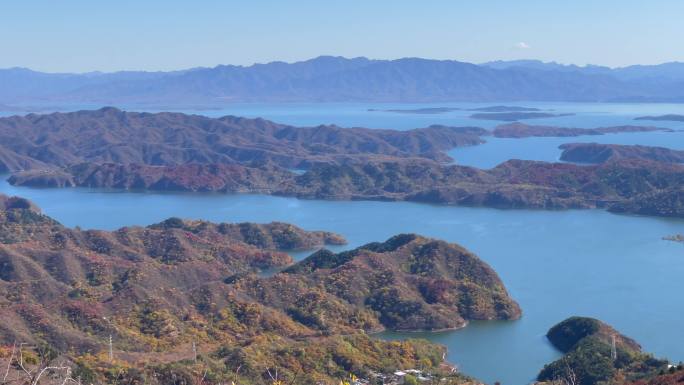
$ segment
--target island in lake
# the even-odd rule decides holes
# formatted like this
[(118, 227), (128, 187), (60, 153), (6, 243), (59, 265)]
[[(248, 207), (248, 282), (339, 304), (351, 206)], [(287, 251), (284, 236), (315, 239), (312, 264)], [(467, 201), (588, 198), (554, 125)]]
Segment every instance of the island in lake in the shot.
[(408, 114), (439, 114), (462, 110), (460, 108), (440, 107), (425, 107), (427, 108), (405, 109), (388, 109), (384, 110), (380, 109), (368, 109), (369, 112), (388, 112)]
[(674, 234), (676, 235), (671, 235), (663, 237), (663, 240), (671, 241), (675, 242), (684, 243), (684, 234)]
[(665, 114), (667, 115), (653, 116), (644, 116), (635, 118), (635, 120), (642, 120), (663, 121), (667, 121), (684, 122), (684, 115), (672, 114)]
[[(294, 265), (286, 250), (341, 243), (345, 240), (334, 233), (306, 231), (290, 224), (230, 224), (173, 218), (147, 227), (130, 226), (114, 231), (68, 229), (43, 213), (33, 204), (23, 198), (0, 196), (0, 301), (3, 317), (0, 327), (0, 343), (9, 358), (8, 373), (19, 378), (26, 376), (19, 366), (19, 357), (37, 357), (26, 363), (33, 370), (65, 359), (75, 363), (74, 376), (90, 383), (147, 383), (165, 385), (173, 378), (192, 378), (210, 370), (216, 382), (257, 383), (277, 367), (281, 377), (300, 384), (332, 383), (353, 375), (366, 381), (391, 376), (396, 370), (420, 368), (419, 373), (442, 384), (475, 384), (444, 361), (445, 348), (425, 341), (386, 342), (368, 335), (379, 330), (443, 330), (463, 327), (469, 320), (510, 320), (519, 318), (522, 313), (493, 269), (459, 245), (407, 233), (337, 254), (322, 249)], [(275, 266), (283, 271), (267, 278), (257, 273)]]
[(496, 112), (492, 113), (478, 113), (470, 115), (470, 118), (474, 119), (485, 120), (490, 120), (511, 122), (521, 120), (536, 119), (560, 117), (569, 116), (574, 115), (569, 113), (560, 114), (541, 112)]
[(468, 111), (479, 112), (501, 113), (504, 112), (537, 112), (542, 111), (541, 109), (528, 107), (514, 106), (496, 105), (498, 106), (493, 106), (476, 108), (468, 109)]
[(457, 111), (470, 111), (475, 112), (498, 113), (526, 113), (542, 111), (538, 108), (534, 108), (515, 106), (506, 106), (500, 105), (498, 106), (493, 106), (467, 109), (448, 107), (431, 107), (408, 109), (368, 109), (369, 112), (389, 112), (411, 114), (439, 114)]
[(584, 128), (562, 127), (538, 125), (532, 125), (516, 122), (517, 123), (503, 124), (498, 126), (493, 130), (492, 135), (500, 138), (516, 138), (539, 137), (572, 137), (590, 135), (602, 135), (616, 133), (653, 132), (657, 131), (672, 132), (673, 130), (665, 128), (646, 126), (620, 126), (592, 128)]

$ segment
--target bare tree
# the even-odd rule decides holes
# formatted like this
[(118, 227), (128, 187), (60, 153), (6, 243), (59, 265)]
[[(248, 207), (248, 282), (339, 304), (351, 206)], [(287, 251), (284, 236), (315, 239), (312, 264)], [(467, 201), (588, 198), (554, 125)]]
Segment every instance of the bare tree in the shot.
[(242, 365), (239, 365), (236, 369), (234, 374), (234, 378), (232, 382), (231, 381), (231, 385), (237, 385), (238, 381), (238, 376), (240, 371), (242, 367)]
[(275, 374), (272, 374), (269, 367), (266, 370), (267, 372), (272, 381), (270, 385), (293, 385), (296, 381), (298, 377), (301, 372), (301, 368), (296, 372), (291, 380), (292, 381), (287, 382), (283, 379), (279, 378), (279, 375), (277, 367), (275, 369)]
[(7, 379), (10, 371), (11, 365), (14, 359), (16, 350), (16, 341), (12, 344), (12, 349), (10, 357), (8, 361), (6, 371), (3, 378), (3, 384), (7, 383)]
[(560, 376), (554, 380), (554, 384), (563, 385), (579, 385), (581, 381), (579, 376), (577, 374), (574, 369), (570, 364), (567, 358), (564, 357), (562, 360), (565, 366), (564, 375)]
[[(65, 385), (71, 383), (78, 384), (80, 383), (71, 377), (71, 367), (63, 363), (54, 363), (57, 357), (56, 353), (46, 345), (36, 348), (39, 357), (39, 361), (35, 366), (31, 367), (24, 359), (24, 347), (27, 343), (21, 343), (17, 346), (16, 341), (13, 345), (12, 350), (5, 373), (3, 377), (3, 384), (19, 383), (33, 385), (37, 385), (51, 375), (57, 374), (56, 383), (60, 385)], [(10, 370), (13, 365), (17, 369), (18, 377), (14, 378), (9, 378)]]

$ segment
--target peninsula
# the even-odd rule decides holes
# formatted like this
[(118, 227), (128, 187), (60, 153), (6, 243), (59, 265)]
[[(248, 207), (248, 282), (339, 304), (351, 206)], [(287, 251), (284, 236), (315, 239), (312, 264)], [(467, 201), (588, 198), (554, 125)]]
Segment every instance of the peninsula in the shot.
[(552, 327), (547, 333), (547, 337), (553, 346), (563, 353), (563, 357), (545, 366), (538, 376), (539, 384), (573, 383), (578, 385), (617, 384), (628, 384), (634, 381), (642, 384), (645, 379), (654, 379), (669, 370), (673, 373), (678, 370), (666, 360), (656, 358), (649, 354), (642, 352), (641, 346), (635, 341), (621, 334), (610, 326), (596, 319), (585, 317), (571, 317)]
[[(444, 363), (444, 348), (426, 341), (384, 342), (370, 337), (368, 333), (385, 329), (404, 330), (431, 330), (463, 327), (468, 320), (506, 320), (520, 318), (520, 310), (495, 272), (476, 256), (460, 246), (408, 233), (337, 254), (322, 249), (295, 265), (284, 249), (305, 248), (344, 241), (340, 236), (325, 232), (309, 232), (287, 224), (217, 224), (173, 218), (148, 227), (126, 227), (112, 232), (66, 228), (41, 212), (34, 204), (22, 198), (0, 196), (0, 306), (4, 318), (0, 326), (0, 346), (14, 346), (14, 357), (33, 356), (38, 366), (54, 361), (71, 362), (74, 376), (90, 382), (137, 381), (163, 385), (170, 378), (189, 378), (211, 372), (215, 383), (238, 379), (242, 383), (257, 383), (277, 367), (282, 377), (304, 384), (339, 381), (351, 375), (367, 379), (392, 373), (401, 368), (421, 368), (425, 374), (446, 384), (468, 384), (472, 381)], [(285, 271), (268, 278), (254, 274), (269, 267), (286, 267)], [(11, 375), (23, 376), (14, 359), (10, 358)]]

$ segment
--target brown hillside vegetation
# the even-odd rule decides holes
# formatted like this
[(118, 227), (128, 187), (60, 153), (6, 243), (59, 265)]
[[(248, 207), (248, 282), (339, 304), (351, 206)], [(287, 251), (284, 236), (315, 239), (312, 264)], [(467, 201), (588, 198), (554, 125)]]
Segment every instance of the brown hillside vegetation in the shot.
[[(458, 246), (414, 235), (403, 235), (338, 254), (320, 251), (296, 265), (282, 250), (343, 243), (342, 237), (330, 233), (305, 231), (289, 224), (217, 224), (173, 218), (148, 227), (127, 227), (111, 232), (65, 228), (24, 199), (2, 197), (0, 208), (0, 308), (4, 317), (0, 329), (2, 344), (25, 343), (35, 347), (47, 346), (76, 367), (80, 373), (105, 382), (115, 369), (131, 381), (134, 376), (192, 376), (204, 364), (216, 384), (236, 376), (244, 383), (261, 383), (268, 378), (267, 369), (279, 368), (281, 375), (291, 378), (304, 372), (301, 382), (332, 381), (350, 374), (369, 376), (402, 368), (421, 367), (436, 375), (452, 377), (441, 369), (443, 348), (422, 341), (384, 342), (371, 339), (365, 333), (386, 328), (415, 330), (461, 327), (470, 319), (515, 319), (521, 314), (517, 304), (511, 299), (494, 271), (472, 254)], [(260, 269), (289, 266), (285, 272), (269, 277), (255, 275)], [(106, 340), (111, 333), (116, 362), (106, 360)], [(193, 343), (200, 347), (201, 364), (191, 359)], [(452, 381), (465, 381), (457, 375)]]
[(316, 165), (302, 175), (297, 175), (276, 166), (209, 165), (152, 166), (105, 164), (82, 164), (73, 166), (64, 171), (29, 171), (13, 175), (9, 182), (16, 185), (64, 187), (71, 186), (184, 191), (246, 192), (291, 196), (310, 199), (355, 200), (401, 200), (454, 205), (519, 208), (561, 209), (574, 208), (606, 208), (612, 211), (646, 215), (684, 217), (684, 207), (681, 188), (684, 184), (684, 165), (632, 159), (585, 166), (572, 164), (511, 160), (489, 170), (453, 165), (441, 165), (434, 162), (409, 160), (337, 165)]
[(635, 145), (622, 145), (591, 143), (570, 143), (559, 146), (563, 151), (561, 155), (561, 160), (578, 163), (592, 163), (594, 164), (625, 159), (639, 159), (670, 163), (684, 163), (684, 151), (670, 149), (662, 147)]
[[(482, 136), (492, 135), (504, 137), (601, 135), (616, 132), (636, 132), (662, 130), (654, 127), (629, 126), (586, 129), (511, 124), (498, 127), (492, 132), (480, 128), (435, 126), (405, 131), (337, 127), (329, 125), (313, 127), (294, 127), (264, 120), (233, 117), (214, 118), (176, 113), (137, 113), (104, 108), (100, 110), (0, 118), (0, 171), (15, 171), (8, 181), (15, 185), (46, 187), (93, 187), (171, 191), (204, 191), (261, 193), (319, 199), (407, 200), (434, 203), (505, 208), (607, 208), (613, 211), (661, 216), (683, 216), (681, 187), (684, 183), (684, 165), (663, 163), (674, 161), (676, 153), (665, 149), (612, 147), (608, 153), (600, 150), (599, 158), (605, 155), (616, 159), (595, 166), (511, 160), (489, 170), (446, 164), (452, 159), (444, 152), (455, 147), (483, 143)], [(303, 174), (292, 168), (305, 170)]]
[(0, 118), (0, 172), (64, 167), (80, 163), (105, 163), (176, 166), (186, 164), (246, 164), (252, 162), (273, 162), (285, 168), (302, 168), (312, 164), (348, 162), (373, 156), (402, 157), (418, 157), (440, 161), (451, 160), (443, 151), (459, 146), (474, 145), (482, 142), (480, 136), (487, 130), (471, 127), (462, 128), (439, 126), (403, 131), (356, 128), (344, 128), (332, 125), (322, 125), (314, 127), (297, 127), (276, 123), (262, 119), (252, 119), (230, 116), (215, 118), (177, 113), (147, 113), (127, 112), (109, 107), (100, 110)]

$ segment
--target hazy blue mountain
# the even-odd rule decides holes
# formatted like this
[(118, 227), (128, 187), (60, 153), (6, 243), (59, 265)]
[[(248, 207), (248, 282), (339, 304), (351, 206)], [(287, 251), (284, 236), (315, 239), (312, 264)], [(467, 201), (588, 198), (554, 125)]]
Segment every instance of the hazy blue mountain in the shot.
[(537, 60), (514, 60), (512, 61), (496, 61), (484, 63), (481, 65), (491, 68), (499, 69), (522, 68), (551, 71), (574, 72), (580, 72), (586, 74), (593, 74), (610, 75), (620, 80), (629, 81), (647, 81), (657, 79), (668, 81), (684, 81), (684, 63), (680, 62), (673, 62), (656, 65), (636, 65), (614, 68), (592, 65), (582, 66), (561, 64), (554, 62), (544, 62)]
[(143, 83), (163, 77), (172, 77), (189, 71), (160, 72), (126, 71), (107, 73), (95, 72), (80, 74), (58, 73), (44, 73), (22, 68), (12, 68), (8, 69), (0, 69), (0, 100), (7, 103), (26, 101), (35, 102), (55, 100), (60, 100), (65, 95), (81, 88), (106, 86), (112, 84), (126, 82), (136, 82)]
[(647, 66), (643, 65), (637, 65), (616, 69), (613, 71), (617, 77), (626, 80), (643, 80), (656, 79), (680, 81), (684, 81), (684, 63), (680, 62), (671, 62), (658, 65)]
[(586, 66), (580, 66), (572, 64), (568, 65), (555, 62), (545, 62), (538, 60), (513, 60), (509, 61), (495, 61), (482, 63), (481, 66), (497, 69), (524, 68), (551, 71), (574, 72), (581, 72), (595, 74), (610, 74), (611, 69), (607, 67), (590, 65)]
[(64, 102), (117, 104), (132, 103), (219, 103), (235, 101), (289, 102), (294, 101), (387, 101), (397, 102), (476, 101), (684, 101), (684, 63), (669, 63), (657, 66), (635, 66), (616, 69), (594, 66), (581, 67), (535, 61), (492, 62), (479, 65), (455, 61), (408, 58), (393, 60), (377, 60), (323, 56), (313, 59), (295, 63), (276, 62), (246, 66), (223, 65), (212, 68), (197, 68), (185, 71), (165, 72), (128, 72), (73, 74), (50, 74), (15, 68), (0, 71), (0, 104), (60, 103)]

